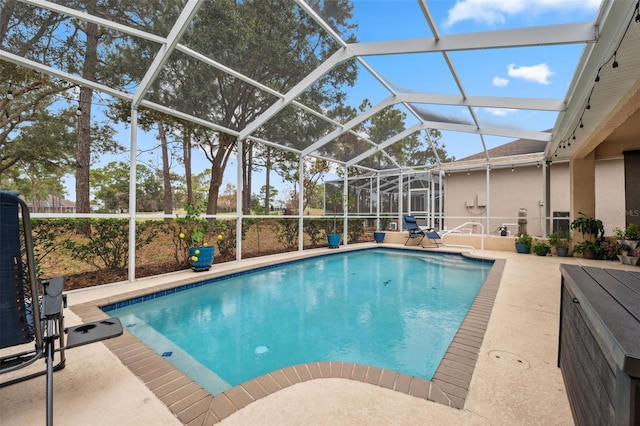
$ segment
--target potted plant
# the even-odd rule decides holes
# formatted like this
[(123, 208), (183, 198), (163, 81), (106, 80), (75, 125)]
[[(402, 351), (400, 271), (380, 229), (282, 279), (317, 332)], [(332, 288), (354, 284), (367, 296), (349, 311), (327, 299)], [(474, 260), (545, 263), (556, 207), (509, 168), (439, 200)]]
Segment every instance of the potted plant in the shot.
[[(214, 254), (214, 247), (208, 245), (207, 240), (212, 230), (211, 225), (207, 219), (200, 217), (204, 212), (205, 204), (199, 204), (193, 205), (187, 202), (184, 206), (186, 213), (184, 218), (177, 220), (180, 227), (178, 236), (181, 246), (188, 251), (188, 258), (193, 270), (197, 272), (205, 271), (210, 269), (213, 262)], [(221, 234), (217, 237), (221, 239)]]
[(532, 246), (532, 250), (536, 255), (541, 256), (545, 256), (549, 253), (550, 247), (550, 246), (545, 243), (545, 242), (537, 240)]
[(602, 259), (604, 255), (604, 249), (600, 242), (604, 235), (604, 229), (602, 221), (579, 212), (580, 216), (572, 221), (570, 225), (571, 229), (576, 230), (582, 234), (584, 240), (574, 246), (573, 253), (578, 253), (582, 254), (583, 258), (592, 259)]
[(560, 232), (554, 232), (549, 235), (549, 246), (555, 247), (556, 255), (560, 257), (564, 257), (568, 256), (568, 252), (571, 239), (569, 232), (558, 231)]
[(635, 250), (638, 245), (638, 240), (640, 240), (640, 228), (636, 223), (631, 223), (626, 226), (624, 233), (624, 243), (628, 246), (630, 250)]
[(515, 245), (517, 253), (529, 254), (531, 251), (532, 242), (532, 238), (528, 233), (524, 233), (515, 239)]
[(325, 221), (325, 230), (327, 237), (328, 244), (328, 248), (339, 248), (341, 236), (338, 231), (337, 217), (338, 207), (342, 205), (343, 196), (341, 191), (337, 190), (326, 200), (331, 204), (333, 211), (333, 219)]

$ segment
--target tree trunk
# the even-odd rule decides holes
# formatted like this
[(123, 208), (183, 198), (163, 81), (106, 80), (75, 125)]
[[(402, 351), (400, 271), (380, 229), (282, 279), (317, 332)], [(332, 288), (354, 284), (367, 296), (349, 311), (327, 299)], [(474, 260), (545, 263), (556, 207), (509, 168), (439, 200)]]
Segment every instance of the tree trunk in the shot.
[[(91, 136), (90, 132), (91, 118), (91, 105), (93, 90), (88, 87), (81, 87), (79, 103), (80, 113), (78, 120), (78, 124), (76, 148), (76, 209), (77, 213), (91, 213), (90, 198), (90, 183), (89, 179)], [(87, 23), (86, 34), (87, 39), (85, 48), (84, 63), (82, 77), (91, 81), (95, 81), (95, 76), (97, 59), (98, 31), (97, 25), (92, 23)], [(135, 209), (135, 206), (130, 206), (130, 209)]]
[(192, 162), (191, 149), (192, 145), (191, 141), (192, 135), (191, 127), (189, 125), (185, 125), (183, 129), (184, 130), (183, 151), (184, 164), (185, 170), (186, 198), (186, 202), (190, 204), (195, 205), (194, 200), (192, 184)]
[(221, 167), (213, 165), (211, 171), (211, 179), (207, 203), (207, 214), (217, 214), (217, 208), (219, 191), (222, 184), (223, 174), (223, 170)]
[[(164, 191), (163, 198), (163, 204), (164, 214), (173, 214), (173, 202), (170, 171), (169, 162), (168, 144), (163, 120), (158, 120), (158, 128), (161, 145), (162, 159), (162, 164), (163, 186)], [(166, 218), (165, 221), (171, 221), (171, 218)]]
[(250, 210), (251, 188), (252, 173), (253, 155), (253, 150), (254, 144), (249, 142), (245, 142), (245, 155), (243, 159), (244, 160), (242, 164), (244, 177), (243, 181), (242, 200), (242, 210), (244, 215), (248, 215)]
[(270, 185), (271, 160), (271, 147), (267, 145), (266, 150), (266, 160), (265, 164), (266, 174), (265, 198), (264, 207), (268, 214), (270, 210), (270, 198), (271, 194)]
[(211, 147), (212, 155), (207, 157), (212, 164), (211, 173), (211, 178), (207, 202), (207, 214), (212, 215), (217, 213), (218, 206), (217, 206), (220, 187), (222, 186), (224, 173), (229, 157), (233, 151), (233, 147), (236, 143), (236, 137), (223, 133), (219, 133), (217, 146), (209, 141)]

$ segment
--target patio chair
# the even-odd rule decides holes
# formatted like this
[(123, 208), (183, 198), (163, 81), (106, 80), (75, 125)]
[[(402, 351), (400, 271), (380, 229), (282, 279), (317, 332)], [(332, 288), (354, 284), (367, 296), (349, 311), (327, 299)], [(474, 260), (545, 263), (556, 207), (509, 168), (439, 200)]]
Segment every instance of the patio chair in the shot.
[(403, 215), (403, 221), (406, 229), (408, 233), (408, 237), (404, 244), (406, 247), (410, 240), (414, 238), (419, 238), (418, 242), (414, 245), (420, 245), (422, 241), (426, 235), (425, 231), (418, 225), (416, 220), (414, 216), (410, 215)]
[[(63, 309), (66, 305), (66, 295), (63, 295), (63, 278), (58, 278), (42, 282), (38, 281), (29, 211), (26, 203), (15, 193), (0, 190), (0, 350), (0, 374), (11, 373), (34, 364), (41, 359), (45, 359), (44, 369), (13, 378), (0, 383), (0, 387), (11, 385), (35, 377), (46, 374), (46, 416), (47, 426), (53, 423), (53, 372), (65, 367), (65, 349), (71, 348), (121, 335), (123, 331), (119, 319), (108, 319), (80, 325), (65, 329), (63, 321)], [(56, 352), (59, 358), (58, 363), (53, 365)], [(40, 287), (44, 291), (40, 295)]]
[[(416, 245), (420, 245), (424, 248), (431, 247), (439, 247), (441, 240), (440, 235), (431, 228), (424, 228), (418, 225), (416, 220), (414, 216), (410, 215), (403, 215), (403, 219), (404, 223), (409, 235), (404, 245), (406, 246), (412, 238), (420, 237)], [(426, 238), (431, 245), (425, 247), (421, 242)]]
[(426, 231), (425, 229), (425, 237), (429, 242), (431, 244), (430, 246), (426, 246), (422, 245), (422, 247), (429, 247), (434, 248), (432, 247), (438, 248), (440, 244), (442, 241), (440, 236), (435, 230), (431, 229), (427, 229)]

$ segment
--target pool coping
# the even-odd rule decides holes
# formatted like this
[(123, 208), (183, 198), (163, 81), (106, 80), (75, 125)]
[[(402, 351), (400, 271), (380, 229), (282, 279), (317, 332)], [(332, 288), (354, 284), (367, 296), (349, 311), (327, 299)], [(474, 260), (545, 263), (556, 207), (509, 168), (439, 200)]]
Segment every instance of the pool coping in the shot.
[[(494, 264), (485, 280), (431, 380), (427, 380), (386, 369), (343, 361), (326, 361), (301, 364), (274, 371), (241, 384), (214, 396), (193, 381), (159, 354), (155, 352), (126, 330), (123, 336), (103, 342), (172, 412), (184, 425), (199, 425), (216, 423), (255, 401), (297, 383), (320, 378), (338, 378), (354, 380), (375, 385), (459, 409), (464, 406), (480, 349), (493, 307), (506, 261), (502, 259), (491, 259), (460, 253), (467, 257), (483, 260), (493, 260)], [(191, 282), (203, 280), (196, 276), (190, 279), (138, 290), (75, 305), (69, 308), (85, 322), (109, 318), (101, 307), (112, 305), (122, 301), (145, 296), (151, 293), (187, 285)], [(243, 269), (261, 268), (254, 265)], [(231, 273), (227, 271), (221, 276)]]

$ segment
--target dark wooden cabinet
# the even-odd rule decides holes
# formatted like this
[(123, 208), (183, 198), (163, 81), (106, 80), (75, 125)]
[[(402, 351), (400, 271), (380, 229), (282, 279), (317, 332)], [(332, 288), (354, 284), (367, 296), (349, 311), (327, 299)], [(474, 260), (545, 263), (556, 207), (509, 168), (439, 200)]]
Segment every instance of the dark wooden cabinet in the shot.
[(561, 265), (562, 276), (558, 364), (561, 369), (574, 419), (577, 425), (640, 425), (640, 272), (635, 272), (570, 265)]

